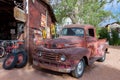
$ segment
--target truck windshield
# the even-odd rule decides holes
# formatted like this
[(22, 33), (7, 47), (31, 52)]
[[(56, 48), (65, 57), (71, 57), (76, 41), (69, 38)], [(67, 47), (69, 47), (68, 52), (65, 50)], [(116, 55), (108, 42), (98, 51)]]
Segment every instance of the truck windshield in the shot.
[(83, 37), (84, 35), (84, 29), (80, 28), (64, 28), (63, 30), (62, 28), (62, 33), (60, 33), (64, 36), (78, 36)]

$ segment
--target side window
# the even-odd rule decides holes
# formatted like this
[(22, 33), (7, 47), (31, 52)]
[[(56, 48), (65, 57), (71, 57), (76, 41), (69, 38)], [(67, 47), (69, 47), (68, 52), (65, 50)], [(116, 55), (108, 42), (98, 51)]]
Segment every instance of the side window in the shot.
[(62, 30), (61, 34), (63, 35), (67, 35), (67, 29), (66, 28)]
[(95, 36), (94, 31), (94, 29), (88, 29), (88, 36), (90, 36), (94, 37)]

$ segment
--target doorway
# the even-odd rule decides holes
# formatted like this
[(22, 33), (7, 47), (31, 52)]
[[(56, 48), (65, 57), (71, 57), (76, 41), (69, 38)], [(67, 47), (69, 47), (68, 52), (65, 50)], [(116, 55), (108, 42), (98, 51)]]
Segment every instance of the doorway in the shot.
[(25, 23), (17, 20), (15, 20), (14, 15), (14, 8), (17, 4), (19, 8), (20, 6), (22, 9), (23, 5), (20, 4), (23, 4), (23, 0), (0, 0), (0, 40), (16, 40), (19, 32), (21, 32), (19, 30), (20, 28), (18, 27), (20, 27)]

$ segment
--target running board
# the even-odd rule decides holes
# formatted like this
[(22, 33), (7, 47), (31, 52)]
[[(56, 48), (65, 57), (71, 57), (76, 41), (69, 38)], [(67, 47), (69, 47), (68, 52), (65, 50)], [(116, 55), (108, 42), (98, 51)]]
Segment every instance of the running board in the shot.
[(89, 60), (89, 64), (88, 62), (89, 65), (93, 64), (96, 60), (100, 59), (102, 57), (91, 57)]

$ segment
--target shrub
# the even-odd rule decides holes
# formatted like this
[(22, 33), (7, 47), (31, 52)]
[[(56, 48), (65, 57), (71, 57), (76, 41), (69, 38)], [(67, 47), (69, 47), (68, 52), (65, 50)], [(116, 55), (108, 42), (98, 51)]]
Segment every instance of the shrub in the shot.
[(112, 45), (120, 45), (120, 41), (119, 36), (118, 34), (120, 34), (115, 30), (110, 31), (112, 32)]
[(106, 38), (108, 42), (110, 39), (109, 33), (108, 33), (106, 28), (102, 28), (99, 32), (99, 38), (102, 39)]
[(120, 45), (120, 39), (118, 34), (119, 34), (116, 30), (112, 29), (111, 32), (112, 36), (111, 34), (111, 39), (110, 36), (106, 28), (102, 28), (99, 32), (99, 35), (101, 39), (106, 38), (107, 40), (108, 42), (109, 40), (109, 44), (112, 45), (116, 45), (116, 46)]

